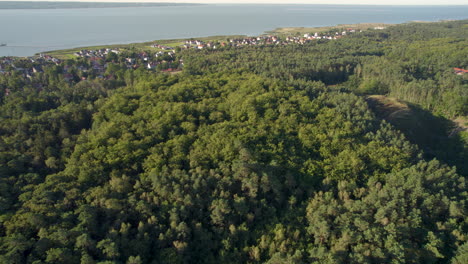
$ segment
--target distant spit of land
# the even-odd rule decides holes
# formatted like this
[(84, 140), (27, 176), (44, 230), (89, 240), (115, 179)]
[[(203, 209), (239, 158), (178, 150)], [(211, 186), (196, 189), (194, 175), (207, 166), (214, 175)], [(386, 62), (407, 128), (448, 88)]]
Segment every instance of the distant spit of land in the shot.
[(391, 26), (393, 24), (379, 23), (363, 23), (359, 24), (341, 24), (333, 26), (315, 27), (290, 27), (278, 28), (272, 31), (265, 32), (268, 34), (278, 34), (282, 35), (301, 34), (315, 32), (321, 32), (328, 31), (336, 29), (351, 28), (357, 30), (366, 30), (370, 28), (378, 28)]
[(129, 7), (147, 7), (170, 6), (188, 6), (199, 5), (201, 4), (179, 3), (146, 3), (116, 2), (57, 2), (43, 1), (39, 2), (31, 1), (0, 1), (0, 9), (66, 9), (89, 8), (106, 8)]

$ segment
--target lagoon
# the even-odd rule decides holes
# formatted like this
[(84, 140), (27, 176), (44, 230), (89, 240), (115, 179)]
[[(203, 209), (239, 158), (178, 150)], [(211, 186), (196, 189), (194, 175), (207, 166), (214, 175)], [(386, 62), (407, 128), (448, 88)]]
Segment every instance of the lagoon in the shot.
[(0, 43), (8, 43), (7, 47), (0, 47), (0, 56), (28, 56), (45, 51), (97, 45), (134, 43), (162, 39), (187, 38), (220, 35), (257, 35), (279, 27), (312, 27), (361, 23), (403, 23), (413, 21), (437, 21), (451, 19), (466, 19), (468, 15), (468, 6), (369, 6), (347, 5), (280, 5), (212, 4), (210, 5), (106, 8), (2, 9), (0, 4)]

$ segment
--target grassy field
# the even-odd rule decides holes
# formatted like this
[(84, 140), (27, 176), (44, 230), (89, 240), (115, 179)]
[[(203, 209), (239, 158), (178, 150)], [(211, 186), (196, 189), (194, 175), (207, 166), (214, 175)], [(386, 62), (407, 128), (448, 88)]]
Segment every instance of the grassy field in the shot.
[[(415, 119), (422, 111), (403, 102), (397, 100), (396, 98), (388, 97), (381, 95), (371, 95), (366, 98), (368, 102), (371, 107), (375, 111), (377, 115), (391, 122), (397, 122), (403, 120), (409, 120), (408, 122), (413, 124), (419, 122), (420, 118), (419, 117)], [(468, 116), (459, 116), (449, 121), (453, 122), (453, 126), (457, 128), (461, 131), (468, 131)]]
[(397, 100), (396, 98), (388, 97), (381, 95), (372, 95), (367, 97), (367, 100), (372, 109), (376, 112), (377, 116), (381, 117), (391, 122), (397, 122), (403, 120), (411, 119), (411, 111), (410, 107), (406, 104)]
[(465, 131), (468, 131), (468, 116), (462, 116), (455, 118), (453, 121), (461, 128)]

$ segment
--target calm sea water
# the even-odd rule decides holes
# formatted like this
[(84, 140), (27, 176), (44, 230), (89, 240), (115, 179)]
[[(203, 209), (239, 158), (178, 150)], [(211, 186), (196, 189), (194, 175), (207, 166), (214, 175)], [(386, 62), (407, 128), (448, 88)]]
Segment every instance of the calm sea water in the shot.
[(0, 43), (7, 43), (8, 47), (0, 47), (0, 56), (28, 56), (43, 51), (106, 44), (127, 43), (166, 39), (238, 34), (255, 35), (280, 27), (308, 27), (370, 22), (399, 23), (419, 20), (426, 21), (436, 21), (448, 19), (468, 19), (468, 6), (395, 6), (311, 5), (201, 5), (196, 6), (133, 7), (121, 8), (46, 9), (26, 9), (0, 10)]

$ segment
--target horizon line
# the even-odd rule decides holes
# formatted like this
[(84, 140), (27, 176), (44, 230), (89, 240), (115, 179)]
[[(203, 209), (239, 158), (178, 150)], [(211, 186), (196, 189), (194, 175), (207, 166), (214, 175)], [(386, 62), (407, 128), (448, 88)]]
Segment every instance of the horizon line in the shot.
[(234, 2), (197, 2), (181, 2), (149, 0), (150, 1), (134, 1), (134, 2), (126, 0), (122, 1), (118, 0), (103, 1), (95, 0), (35, 0), (0, 0), (0, 2), (34, 2), (38, 3), (42, 2), (53, 3), (106, 3), (110, 4), (114, 3), (137, 4), (159, 4), (157, 3), (166, 4), (185, 4), (216, 5), (326, 5), (349, 6), (354, 6), (358, 5), (367, 6), (468, 6), (468, 4), (447, 4), (443, 3), (437, 4), (438, 3), (430, 4), (380, 4), (358, 3), (354, 4), (342, 3), (343, 4), (335, 3), (297, 3), (299, 2), (291, 3), (267, 3), (263, 2), (245, 3), (241, 2), (241, 3), (233, 1)]
[(326, 5), (349, 6), (354, 6), (358, 5), (363, 6), (468, 6), (468, 2), (467, 4), (456, 3), (456, 4), (439, 3), (425, 4), (401, 4), (403, 3), (395, 4), (391, 4), (385, 3), (381, 4), (377, 3), (353, 3), (355, 4), (347, 3), (314, 3), (294, 2), (290, 3), (276, 2), (269, 3), (261, 2), (241, 2), (232, 0), (232, 2), (216, 2), (196, 1), (192, 2), (180, 1), (174, 1), (142, 0), (137, 1), (121, 0), (0, 0), (0, 2), (30, 2), (67, 3), (107, 3), (111, 3), (144, 4), (158, 3), (171, 4), (193, 4), (216, 5)]

